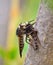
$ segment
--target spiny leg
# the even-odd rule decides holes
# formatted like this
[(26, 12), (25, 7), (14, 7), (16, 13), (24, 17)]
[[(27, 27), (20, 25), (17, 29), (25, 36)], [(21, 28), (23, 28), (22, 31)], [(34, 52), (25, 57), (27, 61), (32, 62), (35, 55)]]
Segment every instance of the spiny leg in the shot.
[(29, 39), (29, 44), (34, 48), (32, 49), (37, 50), (38, 48), (38, 46), (33, 39)]
[(38, 48), (37, 42), (33, 39), (31, 35), (29, 35), (29, 42), (26, 43), (30, 44), (33, 48), (35, 50), (39, 49)]

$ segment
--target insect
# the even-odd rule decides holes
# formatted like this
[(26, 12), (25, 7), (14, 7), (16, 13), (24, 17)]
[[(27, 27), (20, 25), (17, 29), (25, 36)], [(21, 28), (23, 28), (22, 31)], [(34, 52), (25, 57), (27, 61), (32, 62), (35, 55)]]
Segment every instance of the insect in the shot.
[[(22, 57), (22, 53), (24, 46), (24, 35), (26, 35), (26, 39), (25, 39), (27, 43), (31, 45), (34, 49), (35, 50), (39, 49), (38, 48), (37, 41), (38, 36), (37, 38), (37, 31), (35, 31), (33, 25), (36, 23), (31, 24), (30, 22), (35, 21), (33, 20), (31, 21), (28, 22), (30, 23), (24, 24), (20, 24), (16, 31), (16, 35), (18, 36), (19, 40), (19, 45), (20, 57)], [(35, 42), (35, 46), (32, 44), (31, 40), (34, 40)], [(28, 41), (29, 38), (29, 43)]]
[(22, 57), (22, 53), (24, 46), (24, 38), (23, 40), (24, 36), (24, 32), (25, 32), (23, 27), (25, 26), (21, 25), (17, 28), (16, 33), (17, 37), (18, 35), (19, 43), (19, 47), (20, 53), (20, 57)]

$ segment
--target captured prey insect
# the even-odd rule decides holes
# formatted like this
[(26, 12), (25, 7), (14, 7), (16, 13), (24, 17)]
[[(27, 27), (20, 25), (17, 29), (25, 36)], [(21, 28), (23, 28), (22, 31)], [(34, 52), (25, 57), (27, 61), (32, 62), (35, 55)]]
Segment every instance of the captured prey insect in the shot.
[[(25, 24), (20, 24), (19, 27), (17, 28), (17, 30), (16, 30), (16, 34), (19, 39), (19, 51), (20, 51), (20, 57), (22, 57), (22, 52), (24, 47), (24, 35), (26, 35), (26, 39), (25, 39), (27, 43), (30, 44), (34, 48), (34, 50), (37, 50), (38, 49), (38, 45), (37, 45), (37, 38), (39, 38), (37, 37), (37, 31), (35, 31), (33, 26), (35, 23), (33, 23), (31, 24), (30, 22), (34, 21), (34, 20), (30, 21), (28, 23)], [(33, 43), (30, 43), (30, 41), (33, 39), (35, 41), (35, 46), (33, 46)], [(29, 40), (28, 39), (29, 39)], [(28, 41), (29, 41), (29, 42)], [(35, 47), (36, 46), (36, 47)]]

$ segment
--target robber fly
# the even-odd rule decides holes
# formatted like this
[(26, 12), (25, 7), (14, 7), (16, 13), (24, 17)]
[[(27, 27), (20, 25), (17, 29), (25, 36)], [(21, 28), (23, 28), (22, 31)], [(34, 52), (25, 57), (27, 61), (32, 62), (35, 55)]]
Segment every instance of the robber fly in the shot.
[[(35, 31), (33, 26), (35, 23), (32, 24), (30, 22), (34, 21), (33, 19), (32, 21), (29, 21), (29, 23), (26, 24), (20, 24), (19, 27), (17, 28), (17, 30), (16, 30), (16, 34), (18, 36), (19, 39), (19, 50), (20, 50), (20, 57), (22, 57), (22, 52), (24, 47), (24, 35), (26, 35), (26, 39), (25, 39), (28, 44), (29, 44), (36, 50), (38, 49), (38, 45), (37, 45), (37, 31)], [(33, 44), (30, 41), (31, 41), (32, 39), (35, 41), (35, 45), (36, 45), (36, 47), (33, 46)], [(29, 38), (29, 42), (27, 40)], [(30, 42), (30, 43), (29, 43)]]
[(20, 53), (20, 57), (22, 57), (22, 53), (24, 46), (24, 31), (25, 33), (24, 25), (20, 24), (16, 31), (16, 35), (18, 36), (19, 42), (19, 47)]

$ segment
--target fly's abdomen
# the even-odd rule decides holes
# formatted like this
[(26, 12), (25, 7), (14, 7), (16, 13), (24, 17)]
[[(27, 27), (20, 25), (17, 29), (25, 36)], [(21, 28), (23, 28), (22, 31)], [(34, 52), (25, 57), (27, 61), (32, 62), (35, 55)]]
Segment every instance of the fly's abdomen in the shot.
[(22, 57), (22, 53), (24, 46), (24, 41), (23, 36), (22, 34), (19, 38), (19, 45), (20, 57)]

